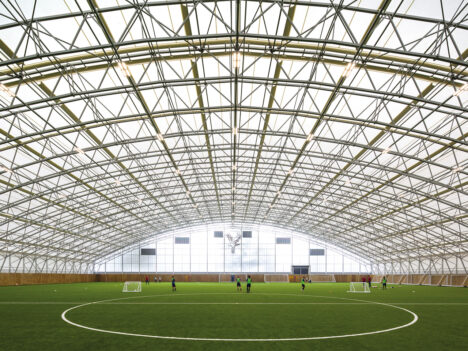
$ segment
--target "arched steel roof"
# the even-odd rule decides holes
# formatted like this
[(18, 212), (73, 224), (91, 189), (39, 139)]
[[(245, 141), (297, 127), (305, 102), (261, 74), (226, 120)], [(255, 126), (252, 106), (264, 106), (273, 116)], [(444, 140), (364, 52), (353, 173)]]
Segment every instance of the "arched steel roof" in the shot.
[(268, 224), (305, 232), (318, 239), (327, 241), (376, 263), (409, 261), (423, 257), (448, 259), (468, 256), (467, 211), (467, 111), (468, 1), (460, 1), (232, 1), (65, 1), (53, 5), (46, 1), (0, 3), (0, 151), (0, 253), (29, 259), (66, 260), (88, 264), (114, 251), (171, 228), (221, 222)]

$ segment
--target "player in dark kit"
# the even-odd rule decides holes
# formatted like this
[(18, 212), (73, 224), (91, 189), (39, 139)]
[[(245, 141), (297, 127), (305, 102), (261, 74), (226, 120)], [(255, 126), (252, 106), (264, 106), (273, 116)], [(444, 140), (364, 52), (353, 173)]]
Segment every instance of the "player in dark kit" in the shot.
[(247, 293), (250, 293), (251, 285), (251, 279), (250, 275), (248, 275), (247, 282)]
[(237, 279), (237, 291), (238, 291), (242, 292), (241, 281), (241, 280), (238, 276)]
[(301, 281), (302, 287), (302, 291), (304, 291), (305, 287), (305, 278), (303, 277)]
[(172, 290), (173, 292), (176, 291), (176, 287), (175, 280), (174, 276), (172, 276)]

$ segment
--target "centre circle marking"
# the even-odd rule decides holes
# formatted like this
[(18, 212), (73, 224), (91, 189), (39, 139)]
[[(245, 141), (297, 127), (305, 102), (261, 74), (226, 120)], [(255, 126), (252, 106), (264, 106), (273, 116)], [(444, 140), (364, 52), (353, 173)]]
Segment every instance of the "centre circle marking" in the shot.
[(103, 300), (81, 304), (70, 308), (64, 311), (61, 315), (62, 320), (71, 325), (81, 328), (93, 331), (112, 334), (150, 338), (176, 340), (201, 341), (250, 342), (264, 342), (287, 341), (296, 341), (317, 340), (343, 338), (368, 335), (379, 334), (388, 332), (408, 327), (416, 323), (419, 319), (417, 314), (410, 310), (405, 308), (386, 303), (347, 298), (326, 296), (310, 295), (282, 294), (271, 294), (257, 293), (254, 295), (283, 296), (301, 296), (336, 299), (354, 301), (385, 306), (401, 310), (412, 315), (413, 319), (409, 322), (405, 324), (390, 328), (375, 331), (359, 333), (349, 334), (310, 337), (288, 338), (207, 338), (187, 337), (165, 336), (131, 333), (95, 328), (73, 322), (66, 317), (66, 313), (79, 308), (91, 305), (123, 300), (142, 298), (147, 298), (161, 296), (189, 296), (212, 295), (239, 295), (235, 293), (202, 293), (200, 294), (154, 295), (130, 297)]

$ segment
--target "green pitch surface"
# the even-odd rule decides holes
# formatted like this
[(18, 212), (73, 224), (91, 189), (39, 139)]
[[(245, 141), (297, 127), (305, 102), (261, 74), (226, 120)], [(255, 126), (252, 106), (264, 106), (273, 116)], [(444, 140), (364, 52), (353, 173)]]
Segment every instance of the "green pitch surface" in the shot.
[[(253, 283), (251, 294), (238, 293), (234, 284), (196, 283), (177, 283), (177, 291), (173, 293), (169, 283), (142, 284), (142, 293), (122, 293), (123, 283), (90, 283), (77, 284), (0, 287), (0, 350), (124, 350), (129, 349), (150, 350), (237, 350), (241, 349), (260, 350), (383, 350), (468, 350), (468, 289), (458, 288), (414, 286), (391, 286), (385, 291), (373, 287), (370, 294), (347, 293), (350, 284), (331, 283), (327, 284), (307, 284), (305, 291), (301, 293), (300, 284), (286, 283), (271, 284)], [(266, 339), (275, 341), (235, 341), (241, 339)], [(61, 316), (68, 310), (63, 318), (82, 327), (67, 323)], [(187, 340), (189, 338), (218, 340)], [(174, 339), (157, 338), (162, 336)], [(336, 337), (326, 339), (319, 337)]]

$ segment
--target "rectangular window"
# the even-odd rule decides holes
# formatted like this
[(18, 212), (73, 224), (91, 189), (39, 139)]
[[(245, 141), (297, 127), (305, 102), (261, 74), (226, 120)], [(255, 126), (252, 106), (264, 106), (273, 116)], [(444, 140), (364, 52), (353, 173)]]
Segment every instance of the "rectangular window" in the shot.
[(277, 239), (276, 237), (276, 243), (279, 244), (291, 244), (291, 239), (289, 238), (282, 238), (278, 237)]
[(189, 244), (189, 237), (175, 237), (175, 244)]
[(324, 256), (325, 254), (325, 250), (323, 249), (310, 249), (310, 256)]
[(150, 256), (156, 255), (156, 249), (152, 248), (141, 248), (141, 253), (142, 257), (144, 255), (152, 255)]
[(309, 272), (309, 266), (292, 266), (292, 270), (293, 274), (307, 275)]
[(223, 231), (214, 231), (214, 237), (217, 238), (223, 238)]
[(252, 238), (252, 231), (243, 231), (242, 234), (243, 238)]

